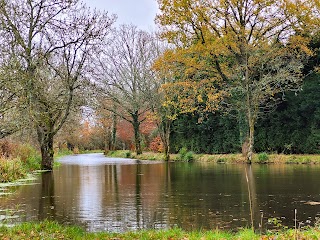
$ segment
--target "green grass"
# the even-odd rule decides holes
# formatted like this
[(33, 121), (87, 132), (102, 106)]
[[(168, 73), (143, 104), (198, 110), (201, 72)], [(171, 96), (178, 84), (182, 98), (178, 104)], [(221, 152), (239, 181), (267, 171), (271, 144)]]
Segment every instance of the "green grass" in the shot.
[[(261, 163), (284, 164), (320, 164), (320, 155), (318, 154), (311, 155), (311, 154), (292, 155), (278, 154), (269, 154), (264, 152), (262, 153), (257, 153), (253, 155), (253, 163)], [(178, 154), (170, 154), (170, 160), (175, 161), (189, 161), (191, 160), (205, 162), (224, 163), (229, 164), (246, 163), (246, 158), (239, 153), (227, 154), (195, 154), (191, 152), (181, 152)], [(110, 157), (127, 158), (131, 158), (143, 160), (164, 160), (164, 154), (160, 153), (149, 152), (145, 152), (140, 155), (136, 155), (135, 153), (128, 150), (119, 150), (115, 151), (109, 151), (106, 155)]]
[(122, 233), (109, 233), (107, 232), (91, 233), (85, 231), (79, 227), (71, 226), (64, 226), (55, 222), (49, 221), (45, 221), (40, 223), (25, 223), (11, 227), (6, 227), (4, 226), (0, 227), (0, 239), (84, 239), (88, 240), (93, 239), (136, 239), (156, 240), (179, 239), (183, 240), (214, 239), (239, 239), (243, 240), (268, 239), (320, 239), (320, 229), (316, 227), (305, 230), (300, 230), (296, 231), (292, 229), (263, 235), (258, 234), (249, 229), (243, 229), (236, 233), (234, 233), (227, 231), (216, 230), (208, 231), (197, 231), (187, 232), (177, 228), (165, 230), (144, 230)]
[(121, 158), (131, 158), (133, 154), (130, 150), (119, 150), (115, 151), (109, 151), (105, 154), (110, 157)]
[(62, 149), (64, 150), (55, 151), (54, 156), (54, 158), (55, 160), (61, 158), (61, 157), (69, 155), (73, 155), (74, 154), (73, 151), (66, 149)]

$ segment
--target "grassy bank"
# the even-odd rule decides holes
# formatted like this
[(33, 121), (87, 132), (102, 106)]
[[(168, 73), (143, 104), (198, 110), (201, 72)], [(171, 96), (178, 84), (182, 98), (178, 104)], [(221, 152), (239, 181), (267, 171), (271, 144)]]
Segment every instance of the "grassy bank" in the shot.
[[(36, 171), (40, 171), (41, 167), (41, 154), (35, 148), (28, 144), (15, 143), (4, 140), (0, 141), (0, 183), (4, 183), (16, 181), (16, 180), (28, 178), (30, 174)], [(74, 154), (74, 152), (67, 150), (60, 150), (55, 152), (54, 159), (56, 160), (64, 156)], [(59, 162), (54, 161), (54, 167), (59, 166)]]
[(230, 232), (217, 230), (207, 231), (199, 231), (187, 232), (180, 229), (160, 230), (145, 230), (134, 232), (118, 233), (109, 233), (105, 232), (97, 233), (88, 233), (78, 227), (65, 227), (55, 222), (46, 221), (39, 223), (26, 223), (12, 227), (0, 227), (0, 239), (111, 239), (115, 240), (126, 239), (152, 239), (156, 240), (163, 239), (179, 239), (183, 240), (214, 239), (245, 239), (249, 240), (260, 239), (320, 239), (320, 229), (316, 227), (305, 230), (301, 230), (297, 231), (293, 230), (289, 230), (263, 235), (258, 234), (248, 229), (244, 229), (236, 233), (232, 233)]
[(16, 180), (25, 178), (32, 172), (40, 169), (41, 165), (41, 157), (39, 153), (33, 147), (28, 144), (23, 144), (11, 143), (7, 141), (0, 141), (0, 182), (2, 183), (7, 182), (11, 182)]
[[(197, 161), (206, 162), (225, 163), (230, 164), (241, 163), (245, 163), (246, 161), (245, 157), (242, 156), (242, 154), (216, 154), (212, 155), (206, 154), (195, 154), (191, 152), (187, 151), (180, 151), (180, 154), (171, 154), (169, 158), (173, 161)], [(253, 163), (259, 163), (263, 164), (267, 163), (282, 164), (320, 164), (320, 155), (296, 155), (274, 154), (262, 153), (258, 153), (253, 155)], [(143, 160), (164, 160), (164, 155), (161, 153), (145, 152), (140, 155), (135, 155), (137, 154), (128, 150), (119, 150), (117, 151), (111, 151), (107, 152), (107, 156), (113, 157), (124, 158), (131, 158)]]

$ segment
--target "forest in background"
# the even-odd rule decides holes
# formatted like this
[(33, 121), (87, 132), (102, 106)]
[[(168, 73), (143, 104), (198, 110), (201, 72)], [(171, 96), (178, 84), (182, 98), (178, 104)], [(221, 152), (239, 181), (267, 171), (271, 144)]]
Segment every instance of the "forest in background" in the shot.
[[(293, 93), (287, 93), (284, 101), (278, 105), (276, 109), (266, 115), (258, 121), (256, 128), (256, 133), (255, 152), (261, 152), (295, 154), (320, 154), (320, 77), (317, 73), (313, 75), (305, 79), (303, 85), (303, 90), (297, 94)], [(221, 153), (230, 153), (241, 152), (241, 146), (242, 146), (240, 133), (241, 123), (235, 118), (222, 113), (210, 113), (204, 121), (198, 123), (199, 115), (188, 115), (179, 117), (173, 124), (172, 131), (172, 138), (171, 142), (173, 151), (177, 152), (184, 147), (196, 153), (206, 153), (210, 154)]]

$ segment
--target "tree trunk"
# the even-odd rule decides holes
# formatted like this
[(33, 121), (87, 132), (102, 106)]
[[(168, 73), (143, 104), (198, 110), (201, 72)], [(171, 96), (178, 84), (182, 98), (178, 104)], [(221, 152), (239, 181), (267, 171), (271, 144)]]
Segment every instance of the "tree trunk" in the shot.
[(165, 159), (165, 161), (169, 161), (170, 159), (170, 130), (171, 122), (169, 120), (165, 120), (165, 123), (164, 121), (161, 123), (162, 127), (160, 128), (161, 130), (160, 136), (163, 143)]
[(116, 114), (113, 114), (112, 119), (113, 117), (112, 132), (111, 145), (111, 149), (109, 150), (115, 150), (116, 146), (115, 148), (116, 142), (116, 135), (117, 127), (116, 129), (117, 122), (117, 118)]
[(245, 65), (246, 66), (245, 73), (246, 94), (246, 102), (247, 114), (249, 129), (248, 149), (247, 156), (247, 163), (250, 164), (252, 163), (252, 159), (254, 142), (254, 128), (255, 122), (254, 105), (252, 101), (252, 93), (250, 85), (249, 73), (248, 64), (248, 59), (246, 56), (246, 60)]
[(167, 143), (165, 144), (164, 145), (164, 149), (165, 161), (170, 161), (170, 147)]
[(47, 131), (44, 127), (38, 127), (37, 130), (38, 140), (40, 145), (41, 151), (42, 160), (41, 163), (41, 169), (44, 170), (52, 170), (53, 168), (54, 157), (53, 142), (53, 135), (51, 131)]
[(138, 113), (132, 115), (133, 119), (133, 120), (132, 124), (134, 129), (135, 145), (137, 155), (143, 154), (142, 153), (141, 145), (140, 132), (140, 123), (138, 117)]
[(251, 119), (247, 119), (249, 120), (249, 137), (248, 148), (247, 159), (247, 163), (250, 164), (252, 163), (252, 159), (254, 143), (254, 128), (255, 122), (252, 116)]

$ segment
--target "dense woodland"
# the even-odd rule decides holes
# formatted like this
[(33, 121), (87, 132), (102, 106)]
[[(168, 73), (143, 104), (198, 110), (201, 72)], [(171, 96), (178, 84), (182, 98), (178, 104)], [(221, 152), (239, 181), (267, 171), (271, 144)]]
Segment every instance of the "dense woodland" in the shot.
[[(257, 122), (255, 140), (255, 152), (272, 152), (289, 154), (294, 153), (298, 154), (307, 153), (319, 153), (320, 135), (320, 77), (317, 73), (304, 80), (303, 86), (303, 90), (297, 94), (293, 93), (287, 93), (284, 101), (279, 104), (275, 110), (267, 114)], [(198, 121), (199, 115), (193, 115), (181, 116), (173, 123), (171, 144), (174, 151), (179, 151), (180, 148), (184, 147), (198, 153), (228, 153), (241, 152), (242, 143), (240, 133), (241, 124), (236, 118), (220, 113), (210, 113), (205, 120), (200, 123)]]
[(115, 26), (116, 16), (109, 13), (90, 9), (79, 0), (0, 0), (0, 38), (2, 42), (0, 53), (0, 95), (0, 137), (12, 141), (29, 142), (41, 151), (43, 169), (52, 169), (54, 148), (85, 149), (103, 149), (107, 150), (128, 149), (135, 150), (137, 154), (150, 150), (163, 152), (167, 161), (171, 152), (177, 152), (182, 148), (199, 153), (220, 153), (243, 152), (250, 164), (253, 152), (302, 153), (320, 153), (320, 100), (319, 47), (320, 1), (277, 0), (158, 0), (160, 11), (155, 20), (159, 28), (157, 33), (142, 31), (131, 25)]

